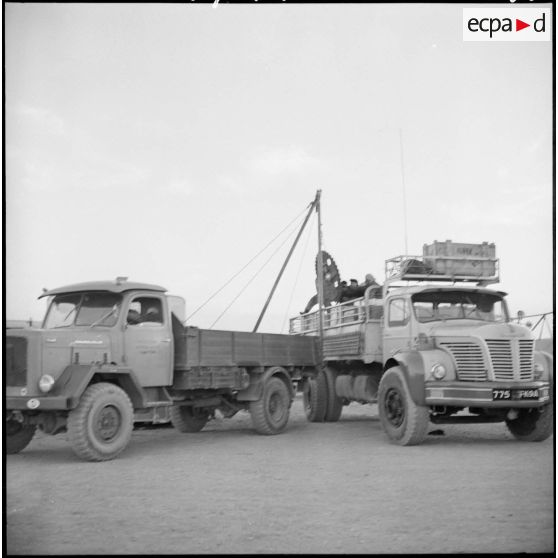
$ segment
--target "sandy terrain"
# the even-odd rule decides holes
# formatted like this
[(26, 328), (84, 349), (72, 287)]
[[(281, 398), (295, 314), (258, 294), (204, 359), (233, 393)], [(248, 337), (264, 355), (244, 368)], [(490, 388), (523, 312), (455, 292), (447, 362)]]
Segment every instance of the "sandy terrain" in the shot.
[(287, 432), (275, 437), (254, 434), (248, 413), (210, 422), (200, 434), (181, 434), (170, 427), (136, 428), (130, 445), (117, 460), (97, 464), (78, 460), (62, 435), (51, 437), (39, 434), (22, 453), (6, 457), (6, 538), (8, 554), (365, 553), (553, 552), (554, 548), (554, 460), (553, 437), (541, 443), (519, 443), (511, 438), (504, 425), (444, 425), (444, 436), (430, 436), (421, 447), (401, 447), (390, 444), (383, 435), (374, 406), (349, 405), (338, 423), (315, 424), (306, 422), (299, 397), (295, 400)]

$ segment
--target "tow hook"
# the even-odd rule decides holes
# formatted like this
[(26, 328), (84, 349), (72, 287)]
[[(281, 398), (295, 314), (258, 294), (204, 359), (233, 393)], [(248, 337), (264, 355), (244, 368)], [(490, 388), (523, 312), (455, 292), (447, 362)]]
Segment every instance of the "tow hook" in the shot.
[(515, 420), (518, 418), (519, 414), (518, 410), (516, 409), (510, 409), (507, 414), (506, 416), (507, 420)]

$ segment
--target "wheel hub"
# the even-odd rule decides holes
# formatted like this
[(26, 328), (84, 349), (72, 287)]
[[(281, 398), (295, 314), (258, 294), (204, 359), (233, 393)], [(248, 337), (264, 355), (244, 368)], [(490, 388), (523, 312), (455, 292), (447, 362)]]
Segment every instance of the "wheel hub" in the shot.
[(270, 398), (269, 402), (269, 406), (268, 406), (270, 414), (274, 420), (278, 420), (282, 418), (283, 414), (283, 410), (282, 399), (281, 395), (278, 393), (273, 393)]
[(116, 435), (120, 428), (121, 422), (121, 418), (117, 408), (113, 406), (107, 406), (100, 410), (96, 417), (94, 424), (95, 433), (100, 440), (109, 441)]
[(390, 423), (396, 427), (400, 427), (405, 418), (405, 408), (403, 400), (398, 390), (394, 389), (390, 389), (387, 393), (386, 396), (384, 408), (386, 412), (386, 416)]

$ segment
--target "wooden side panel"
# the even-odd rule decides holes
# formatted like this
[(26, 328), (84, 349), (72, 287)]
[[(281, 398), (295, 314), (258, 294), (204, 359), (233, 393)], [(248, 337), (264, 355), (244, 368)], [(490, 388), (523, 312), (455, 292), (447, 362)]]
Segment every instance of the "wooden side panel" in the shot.
[(259, 366), (262, 364), (264, 356), (264, 339), (263, 335), (259, 333), (243, 332), (234, 332), (234, 343), (235, 353), (234, 357), (235, 361), (238, 365), (243, 365), (247, 366), (254, 365)]
[(261, 366), (315, 366), (318, 362), (316, 338), (311, 336), (297, 336), (282, 334), (269, 334), (200, 329), (189, 327), (180, 335), (175, 336), (175, 369), (189, 369), (194, 367)]
[(200, 360), (199, 364), (202, 366), (234, 366), (233, 353), (233, 332), (216, 330), (200, 330)]
[(295, 336), (276, 334), (263, 334), (264, 338), (264, 366), (271, 366), (275, 365), (286, 366), (312, 366), (318, 364), (318, 358), (316, 344), (316, 338), (311, 336)]

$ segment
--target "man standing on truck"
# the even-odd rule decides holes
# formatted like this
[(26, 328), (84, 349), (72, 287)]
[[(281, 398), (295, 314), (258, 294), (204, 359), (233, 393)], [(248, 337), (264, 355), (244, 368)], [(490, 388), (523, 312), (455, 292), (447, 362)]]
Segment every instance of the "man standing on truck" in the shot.
[(363, 288), (363, 295), (367, 288), (371, 286), (377, 287), (376, 288), (373, 293), (372, 298), (381, 298), (382, 294), (381, 293), (381, 286), (376, 280), (372, 274), (369, 273), (365, 275), (365, 282), (361, 285)]

